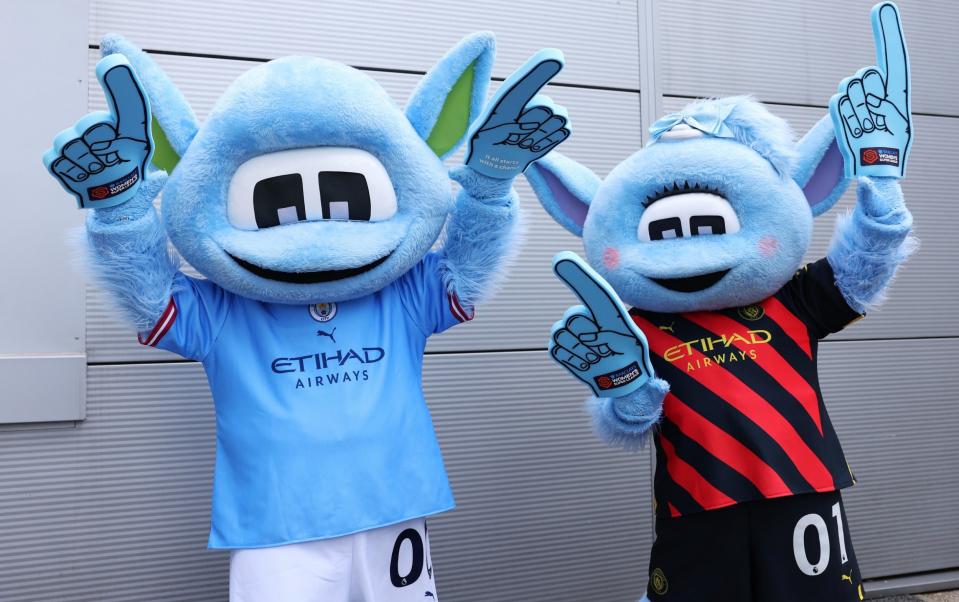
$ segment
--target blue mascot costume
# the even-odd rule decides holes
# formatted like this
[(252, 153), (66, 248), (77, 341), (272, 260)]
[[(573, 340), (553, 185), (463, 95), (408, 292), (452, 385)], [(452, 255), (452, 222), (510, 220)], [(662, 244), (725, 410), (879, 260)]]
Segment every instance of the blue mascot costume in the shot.
[[(484, 111), (493, 58), (493, 36), (482, 33), (465, 38), (423, 78), (403, 112), (369, 76), (341, 64), (314, 58), (288, 56), (248, 70), (231, 85), (201, 126), (182, 95), (149, 56), (119, 36), (106, 36), (97, 72), (111, 111), (87, 116), (56, 138), (43, 163), (89, 213), (85, 228), (94, 275), (140, 332), (139, 341), (203, 363), (216, 406), (217, 444), (209, 547), (232, 550), (230, 591), (233, 602), (291, 602), (418, 601), (437, 598), (424, 517), (451, 509), (454, 503), (421, 386), (423, 352), (428, 337), (472, 318), (473, 308), (495, 290), (510, 251), (517, 246), (518, 201), (511, 180), (570, 135), (564, 110), (537, 92), (563, 67), (559, 51), (542, 50), (508, 80)], [(467, 163), (448, 172), (441, 161), (470, 138)], [(206, 278), (192, 278), (180, 271), (179, 256)], [(162, 221), (153, 207), (162, 192)], [(431, 250), (445, 226), (441, 249)], [(463, 189), (453, 197), (450, 177)]]
[[(567, 251), (555, 257), (554, 272), (583, 301), (554, 325), (550, 345), (551, 356), (595, 394), (588, 404), (598, 435), (612, 444), (635, 450), (651, 437), (656, 447), (655, 499), (657, 536), (651, 555), (646, 600), (680, 602), (833, 602), (863, 599), (861, 580), (848, 532), (839, 490), (855, 482), (825, 409), (817, 377), (817, 343), (878, 306), (896, 269), (916, 245), (909, 235), (912, 223), (899, 186), (913, 134), (909, 106), (909, 65), (896, 7), (888, 2), (872, 9), (878, 63), (843, 81), (827, 115), (796, 144), (788, 125), (748, 96), (700, 101), (653, 124), (650, 144), (618, 165), (604, 180), (571, 159), (555, 154), (532, 166), (527, 175), (545, 209), (563, 226), (583, 238), (588, 264)], [(859, 179), (856, 209), (840, 218), (827, 257), (801, 267), (814, 220), (836, 202), (853, 176)]]

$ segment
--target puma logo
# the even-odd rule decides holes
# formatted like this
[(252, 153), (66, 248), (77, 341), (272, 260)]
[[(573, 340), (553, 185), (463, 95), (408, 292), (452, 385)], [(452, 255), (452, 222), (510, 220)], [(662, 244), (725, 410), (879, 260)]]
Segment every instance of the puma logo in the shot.
[(334, 335), (336, 328), (334, 326), (333, 330), (328, 332), (322, 329), (316, 331), (317, 336), (324, 336), (329, 337), (335, 345), (336, 341)]
[(424, 597), (434, 599), (435, 601), (435, 596), (432, 592), (428, 591), (424, 594)]
[(848, 575), (844, 574), (841, 575), (841, 581), (848, 581), (851, 585), (853, 584), (852, 575), (852, 570)]
[(668, 325), (660, 325), (659, 327), (661, 330), (675, 334), (674, 330), (675, 320)]

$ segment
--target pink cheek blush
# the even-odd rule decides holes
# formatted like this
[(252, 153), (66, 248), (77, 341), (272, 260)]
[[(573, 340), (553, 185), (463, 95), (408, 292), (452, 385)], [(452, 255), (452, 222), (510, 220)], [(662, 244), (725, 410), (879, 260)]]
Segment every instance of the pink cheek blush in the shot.
[(620, 255), (618, 249), (611, 247), (607, 247), (604, 252), (603, 259), (604, 264), (607, 269), (612, 270), (616, 268), (620, 261)]
[(758, 250), (761, 255), (766, 258), (770, 258), (776, 255), (779, 249), (779, 242), (777, 238), (770, 236), (765, 236), (760, 239), (757, 245)]

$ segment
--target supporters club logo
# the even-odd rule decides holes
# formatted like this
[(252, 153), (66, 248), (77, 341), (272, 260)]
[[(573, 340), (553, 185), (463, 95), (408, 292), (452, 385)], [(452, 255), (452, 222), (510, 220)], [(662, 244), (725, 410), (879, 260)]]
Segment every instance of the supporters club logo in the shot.
[(865, 148), (860, 151), (860, 160), (862, 165), (887, 165), (897, 167), (899, 166), (899, 150), (895, 148), (877, 147), (872, 148)]
[(323, 323), (328, 322), (334, 318), (337, 312), (337, 307), (336, 303), (319, 303), (308, 306), (310, 315), (315, 321)]

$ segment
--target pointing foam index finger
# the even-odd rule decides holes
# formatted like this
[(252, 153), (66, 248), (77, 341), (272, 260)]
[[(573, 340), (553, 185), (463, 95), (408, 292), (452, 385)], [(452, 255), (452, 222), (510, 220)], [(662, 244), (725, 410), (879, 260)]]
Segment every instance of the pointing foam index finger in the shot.
[(504, 120), (515, 120), (525, 109), (529, 101), (563, 68), (563, 56), (561, 52), (555, 49), (545, 49), (538, 52), (504, 82), (503, 87), (505, 91), (496, 103), (493, 109), (493, 119)]
[(628, 322), (628, 314), (616, 295), (602, 277), (598, 274), (575, 253), (564, 251), (555, 256), (553, 262), (553, 269), (559, 279), (563, 281), (579, 298), (592, 314), (595, 322), (602, 327), (621, 328), (624, 322)]
[(886, 76), (886, 89), (888, 98), (904, 113), (908, 110), (907, 106), (909, 82), (909, 62), (908, 53), (902, 31), (899, 12), (896, 4), (886, 2), (873, 7), (871, 17), (877, 55), (877, 64)]
[(105, 94), (112, 114), (114, 115), (119, 136), (141, 140), (148, 140), (151, 116), (149, 101), (128, 60), (120, 54), (106, 56), (97, 65), (97, 75)]

